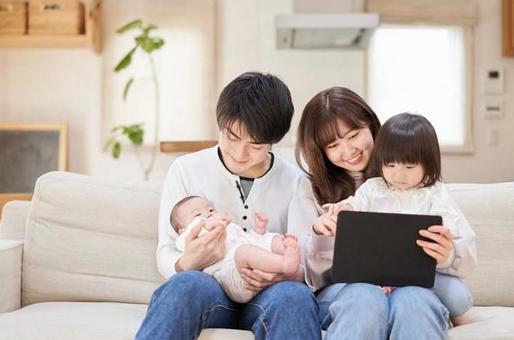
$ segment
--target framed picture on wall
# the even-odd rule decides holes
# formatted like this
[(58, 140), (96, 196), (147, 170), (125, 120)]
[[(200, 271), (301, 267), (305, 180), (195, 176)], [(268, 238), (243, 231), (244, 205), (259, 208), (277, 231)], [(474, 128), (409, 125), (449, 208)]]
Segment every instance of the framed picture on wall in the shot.
[(13, 123), (0, 123), (0, 212), (6, 202), (13, 200), (30, 200), (32, 196), (34, 185), (38, 177), (47, 172), (57, 170), (67, 170), (67, 126), (63, 124), (35, 124)]

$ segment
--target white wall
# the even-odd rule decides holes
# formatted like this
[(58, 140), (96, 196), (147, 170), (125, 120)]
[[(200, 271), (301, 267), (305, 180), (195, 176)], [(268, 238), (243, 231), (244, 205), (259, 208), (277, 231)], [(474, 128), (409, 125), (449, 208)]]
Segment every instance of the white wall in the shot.
[[(496, 0), (478, 0), (479, 11), (478, 16), (479, 22), (475, 32), (475, 58), (474, 75), (475, 79), (473, 105), (473, 127), (475, 151), (472, 155), (454, 156), (443, 156), (443, 174), (447, 182), (487, 182), (514, 181), (514, 132), (514, 58), (502, 58), (501, 53), (502, 48), (501, 17), (501, 0)], [(484, 73), (490, 68), (499, 66), (504, 68), (505, 74), (505, 94), (497, 96), (485, 95), (483, 88)], [(485, 99), (493, 97), (498, 98), (504, 101), (505, 118), (498, 120), (489, 120), (484, 118), (482, 108)], [(488, 134), (495, 129), (498, 133), (498, 145), (488, 145)]]
[[(55, 49), (45, 50), (0, 50), (0, 121), (19, 122), (68, 122), (70, 131), (69, 150), (69, 169), (75, 172), (92, 174), (120, 179), (135, 179), (142, 178), (132, 153), (125, 153), (118, 162), (102, 151), (103, 142), (102, 129), (106, 109), (115, 93), (106, 94), (105, 87), (113, 75), (110, 53), (112, 46), (111, 29), (127, 17), (142, 17), (161, 24), (167, 21), (166, 12), (151, 10), (152, 4), (164, 8), (168, 2), (163, 0), (139, 1), (126, 1), (104, 0), (103, 27), (106, 40), (105, 53), (99, 56), (88, 50)], [(218, 0), (215, 55), (216, 74), (212, 91), (212, 112), (206, 113), (214, 115), (214, 102), (222, 87), (237, 75), (248, 70), (268, 71), (279, 75), (291, 88), (296, 110), (295, 123), (308, 99), (320, 90), (333, 85), (347, 86), (363, 94), (365, 87), (364, 72), (366, 56), (361, 52), (327, 51), (291, 51), (274, 49), (273, 17), (275, 13), (292, 11), (292, 0)], [(490, 182), (514, 180), (514, 135), (511, 131), (514, 126), (514, 59), (501, 57), (500, 0), (479, 0), (479, 24), (476, 31), (475, 66), (474, 130), (475, 154), (466, 156), (443, 156), (445, 181)], [(484, 97), (480, 77), (487, 67), (501, 65), (505, 71), (505, 94), (501, 96), (505, 103), (506, 116), (499, 121), (484, 120), (479, 109)], [(161, 180), (175, 155), (160, 155), (152, 179)], [(279, 151), (291, 158), (291, 134), (281, 144)], [(493, 146), (486, 145), (490, 129), (497, 129), (499, 134), (498, 144)], [(192, 94), (179, 100), (196, 100)]]

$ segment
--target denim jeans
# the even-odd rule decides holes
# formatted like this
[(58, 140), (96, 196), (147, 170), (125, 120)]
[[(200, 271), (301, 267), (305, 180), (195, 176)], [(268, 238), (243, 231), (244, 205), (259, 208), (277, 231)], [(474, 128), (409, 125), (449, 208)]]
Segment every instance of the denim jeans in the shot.
[(448, 327), (448, 311), (433, 292), (429, 289), (413, 286), (397, 288), (389, 295), (385, 295), (380, 288), (374, 285), (363, 283), (346, 284), (338, 283), (330, 286), (321, 291), (317, 297), (320, 310), (320, 321), (323, 329), (327, 329), (326, 340), (337, 339), (364, 339), (368, 340), (391, 339), (420, 339), (433, 340), (446, 338)]
[(473, 299), (470, 292), (459, 278), (454, 276), (436, 273), (434, 284), (432, 290), (448, 310), (451, 317), (460, 316), (469, 310), (473, 304)]
[(146, 316), (136, 336), (137, 340), (196, 339), (204, 328), (229, 328), (251, 330), (257, 339), (321, 339), (321, 332), (318, 320), (319, 310), (314, 295), (307, 286), (300, 282), (292, 281), (286, 281), (275, 284), (262, 291), (247, 304), (239, 304), (229, 299), (216, 280), (206, 273), (198, 271), (189, 271), (175, 274), (165, 283), (154, 292), (149, 305)]

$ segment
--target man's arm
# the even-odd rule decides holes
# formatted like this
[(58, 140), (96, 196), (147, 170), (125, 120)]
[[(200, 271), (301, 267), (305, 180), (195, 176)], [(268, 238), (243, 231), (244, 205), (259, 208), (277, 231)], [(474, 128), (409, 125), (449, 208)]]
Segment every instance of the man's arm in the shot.
[(158, 270), (163, 277), (167, 279), (177, 272), (176, 264), (182, 254), (175, 246), (175, 240), (178, 235), (171, 226), (170, 221), (170, 216), (171, 210), (176, 203), (188, 195), (181, 172), (180, 162), (177, 159), (170, 167), (163, 184), (159, 211), (158, 230), (158, 246), (156, 252), (156, 259)]

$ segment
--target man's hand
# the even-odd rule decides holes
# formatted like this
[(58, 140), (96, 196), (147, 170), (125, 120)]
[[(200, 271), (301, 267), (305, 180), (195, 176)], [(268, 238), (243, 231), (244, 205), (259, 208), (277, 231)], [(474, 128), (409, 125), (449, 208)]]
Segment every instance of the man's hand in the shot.
[(241, 268), (240, 274), (244, 282), (244, 287), (250, 290), (258, 292), (271, 285), (283, 281), (287, 280), (304, 281), (304, 274), (303, 267), (299, 266), (298, 272), (289, 275), (283, 274), (279, 274), (264, 272), (259, 270), (247, 268)]
[(221, 260), (225, 255), (225, 247), (226, 227), (228, 223), (225, 221), (220, 220), (218, 224), (213, 226), (209, 232), (200, 237), (198, 236), (203, 227), (205, 226), (205, 222), (201, 222), (196, 226), (193, 229), (187, 237), (185, 241), (185, 248), (184, 253), (177, 263), (175, 267), (184, 271), (191, 270), (201, 270)]

